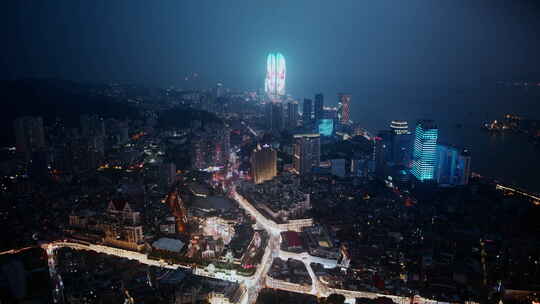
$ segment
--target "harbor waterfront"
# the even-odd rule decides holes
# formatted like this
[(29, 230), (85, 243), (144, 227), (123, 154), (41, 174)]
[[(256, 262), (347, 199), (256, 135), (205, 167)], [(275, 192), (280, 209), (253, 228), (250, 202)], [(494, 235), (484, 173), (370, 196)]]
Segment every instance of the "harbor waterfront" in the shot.
[[(419, 118), (429, 117), (435, 120), (439, 127), (439, 142), (452, 144), (468, 148), (473, 158), (472, 171), (483, 176), (501, 181), (540, 194), (540, 180), (537, 175), (540, 170), (540, 147), (532, 143), (525, 134), (508, 132), (492, 133), (483, 130), (482, 124), (486, 121), (502, 118), (508, 113), (522, 116), (529, 119), (540, 119), (540, 88), (504, 87), (489, 84), (480, 89), (418, 88), (389, 88), (385, 90), (373, 89), (359, 89), (357, 99), (364, 101), (354, 108), (353, 119), (362, 123), (371, 131), (386, 129), (390, 123), (389, 117), (406, 120), (412, 125)], [(450, 104), (445, 111), (432, 111), (433, 107), (439, 104)], [(397, 98), (407, 105), (406, 110), (393, 106)]]

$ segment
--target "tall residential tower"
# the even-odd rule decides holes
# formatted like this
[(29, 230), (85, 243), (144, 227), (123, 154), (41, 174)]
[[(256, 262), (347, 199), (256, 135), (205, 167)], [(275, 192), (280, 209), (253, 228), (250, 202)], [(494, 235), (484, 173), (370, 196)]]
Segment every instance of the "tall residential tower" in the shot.
[(294, 154), (293, 156), (294, 168), (298, 173), (302, 175), (307, 173), (311, 173), (312, 169), (320, 165), (320, 134), (298, 134), (293, 136), (295, 141), (294, 146)]
[(277, 169), (276, 165), (277, 159), (277, 153), (274, 149), (267, 145), (262, 146), (258, 145), (252, 153), (250, 161), (251, 161), (251, 173), (254, 183), (258, 184), (273, 178), (277, 175)]

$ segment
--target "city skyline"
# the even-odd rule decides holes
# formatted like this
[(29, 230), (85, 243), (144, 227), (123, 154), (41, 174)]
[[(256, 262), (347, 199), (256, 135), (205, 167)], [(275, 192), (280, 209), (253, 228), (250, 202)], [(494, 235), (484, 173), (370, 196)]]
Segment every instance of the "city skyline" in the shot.
[[(185, 78), (197, 74), (196, 80), (208, 87), (221, 80), (232, 88), (264, 88), (265, 67), (260, 64), (271, 50), (277, 49), (287, 56), (291, 72), (288, 76), (288, 91), (297, 96), (308, 96), (319, 90), (329, 97), (345, 90), (357, 97), (359, 87), (387, 84), (391, 86), (426, 85), (474, 86), (479, 83), (488, 84), (501, 80), (540, 80), (538, 54), (540, 47), (527, 24), (537, 24), (535, 1), (515, 1), (511, 3), (496, 1), (499, 5), (461, 1), (452, 4), (436, 5), (429, 1), (416, 0), (397, 6), (391, 1), (380, 1), (376, 4), (346, 1), (338, 5), (321, 2), (312, 5), (308, 2), (269, 4), (256, 4), (246, 1), (233, 5), (201, 3), (161, 3), (152, 7), (141, 1), (94, 6), (89, 3), (75, 4), (66, 0), (55, 8), (55, 14), (69, 25), (63, 28), (56, 24), (50, 6), (32, 2), (11, 3), (2, 11), (6, 13), (5, 19), (11, 26), (2, 29), (13, 42), (7, 45), (3, 72), (0, 78), (6, 79), (36, 77), (61, 78), (67, 80), (135, 83), (164, 86), (182, 86)], [(80, 43), (84, 46), (77, 52), (69, 52), (71, 60), (59, 60), (53, 65), (50, 60), (69, 49), (69, 44)], [(187, 25), (198, 21), (206, 25), (191, 33)], [(92, 62), (82, 70), (77, 64), (84, 59)], [(42, 39), (31, 32), (35, 26), (43, 32)], [(142, 29), (136, 34), (129, 30), (134, 23)], [(334, 46), (343, 45), (340, 56), (335, 55)], [(191, 12), (182, 18), (175, 18), (179, 11)], [(46, 43), (47, 37), (56, 37), (56, 43)], [(222, 48), (219, 56), (210, 54), (218, 47)], [(246, 13), (240, 15), (236, 7), (243, 7)], [(454, 27), (454, 20), (461, 20), (459, 28)], [(457, 45), (468, 45), (467, 50), (461, 50)], [(264, 12), (272, 12), (277, 19), (272, 18)], [(355, 27), (361, 29), (356, 36), (353, 31)], [(104, 22), (98, 22), (96, 16), (102, 16)], [(143, 18), (148, 10), (155, 13)], [(379, 35), (375, 28), (388, 34)], [(100, 56), (91, 56), (94, 49)], [(13, 36), (13, 30), (17, 31), (18, 37)], [(111, 31), (107, 25), (115, 24)], [(201, 42), (202, 35), (208, 38)], [(336, 29), (335, 36), (330, 29)]]
[(428, 0), (360, 2), (311, 0), (256, 2), (118, 0), (110, 2), (79, 2), (59, 0), (3, 2), (1, 33), (5, 41), (0, 66), (0, 179), (0, 303), (100, 303), (359, 304), (540, 304), (540, 252), (537, 245), (540, 232), (540, 161), (540, 39), (540, 5), (530, 0), (491, 0), (439, 2)]

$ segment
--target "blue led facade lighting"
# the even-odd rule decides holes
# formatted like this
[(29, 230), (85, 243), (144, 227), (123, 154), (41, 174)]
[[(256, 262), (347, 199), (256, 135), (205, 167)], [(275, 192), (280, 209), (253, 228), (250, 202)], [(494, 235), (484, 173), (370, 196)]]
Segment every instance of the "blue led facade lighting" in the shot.
[(417, 123), (413, 151), (413, 160), (411, 172), (419, 181), (432, 180), (434, 177), (435, 168), (437, 164), (437, 149), (438, 129), (432, 120), (422, 120)]
[(322, 136), (331, 136), (333, 133), (333, 120), (331, 119), (320, 119), (318, 122), (318, 123), (319, 134)]

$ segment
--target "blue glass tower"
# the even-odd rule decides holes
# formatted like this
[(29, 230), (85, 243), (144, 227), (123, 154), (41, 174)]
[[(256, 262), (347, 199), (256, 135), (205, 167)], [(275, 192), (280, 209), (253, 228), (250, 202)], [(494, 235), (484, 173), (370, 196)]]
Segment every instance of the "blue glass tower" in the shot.
[(419, 181), (432, 180), (434, 177), (435, 168), (437, 164), (437, 148), (438, 128), (432, 120), (420, 120), (417, 124), (415, 132), (415, 137), (413, 151), (413, 160), (411, 172)]

